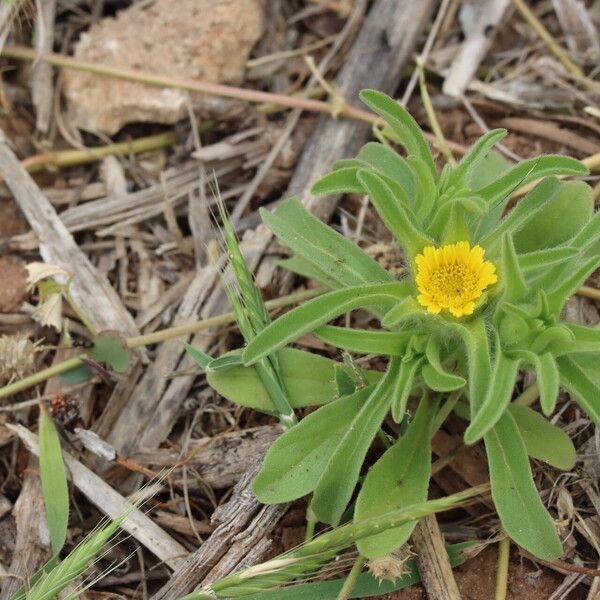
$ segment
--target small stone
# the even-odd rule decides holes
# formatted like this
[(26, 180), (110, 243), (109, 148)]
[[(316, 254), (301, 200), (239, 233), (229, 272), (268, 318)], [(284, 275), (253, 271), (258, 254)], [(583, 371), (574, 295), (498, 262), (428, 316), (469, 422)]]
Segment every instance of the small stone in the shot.
[[(236, 84), (242, 80), (246, 61), (251, 50), (263, 31), (265, 16), (263, 0), (158, 0), (149, 6), (145, 3), (136, 3), (113, 18), (105, 18), (82, 35), (75, 48), (74, 58), (117, 68), (143, 71), (177, 78)], [(112, 134), (128, 123), (139, 122), (173, 123), (187, 116), (187, 97), (206, 114), (213, 114), (222, 103), (217, 99), (180, 90), (157, 87), (122, 79), (101, 76), (83, 71), (66, 70), (64, 81), (64, 91), (71, 123), (79, 128)]]

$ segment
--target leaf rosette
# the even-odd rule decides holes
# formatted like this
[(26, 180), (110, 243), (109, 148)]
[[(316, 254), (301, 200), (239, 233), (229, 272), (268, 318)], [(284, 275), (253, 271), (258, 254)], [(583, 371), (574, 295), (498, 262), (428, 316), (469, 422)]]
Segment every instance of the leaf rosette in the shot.
[[(443, 420), (440, 395), (451, 391), (458, 400), (455, 411), (466, 420), (465, 442), (485, 441), (493, 498), (504, 529), (517, 543), (543, 559), (556, 559), (563, 551), (551, 517), (537, 494), (528, 460), (530, 455), (562, 468), (572, 468), (574, 456), (569, 438), (532, 409), (511, 404), (519, 371), (535, 370), (544, 415), (553, 413), (560, 385), (568, 391), (596, 424), (600, 424), (600, 378), (595, 366), (600, 348), (600, 330), (564, 322), (561, 317), (566, 301), (600, 264), (600, 214), (594, 214), (591, 190), (584, 182), (558, 179), (589, 173), (582, 163), (566, 156), (542, 156), (511, 166), (492, 149), (507, 133), (500, 128), (482, 136), (456, 166), (437, 170), (432, 151), (417, 123), (401, 105), (379, 92), (364, 90), (360, 98), (385, 121), (404, 149), (405, 157), (383, 143), (367, 143), (354, 159), (341, 160), (312, 187), (315, 195), (350, 193), (366, 195), (403, 251), (406, 269), (401, 279), (386, 270), (359, 247), (311, 215), (296, 198), (283, 201), (273, 213), (262, 210), (263, 220), (294, 255), (281, 263), (290, 270), (323, 283), (330, 291), (288, 312), (256, 333), (244, 349), (236, 369), (250, 369), (309, 332), (343, 351), (388, 356), (386, 373), (351, 378), (346, 366), (330, 361), (315, 371), (314, 386), (301, 354), (284, 383), (289, 391), (299, 384), (290, 373), (304, 373), (303, 390), (310, 403), (324, 405), (282, 435), (270, 450), (254, 486), (258, 498), (267, 503), (287, 501), (311, 494), (311, 509), (319, 520), (334, 525), (349, 516), (348, 510), (369, 449), (389, 412), (404, 432), (369, 471), (355, 501), (354, 520), (426, 500), (430, 471), (429, 440)], [(404, 543), (413, 531), (410, 524), (361, 542), (361, 552), (370, 557), (385, 554)], [(329, 324), (338, 317), (358, 308), (369, 312), (378, 325), (370, 329), (350, 329)], [(507, 205), (516, 190), (535, 181), (536, 185), (507, 212)], [(421, 397), (415, 418), (409, 420), (406, 406), (410, 396)], [(250, 405), (247, 391), (239, 389), (228, 398)], [(332, 385), (323, 385), (323, 372), (336, 372)], [(292, 393), (295, 408), (302, 405), (302, 394)], [(540, 430), (552, 446), (544, 445)], [(265, 410), (264, 393), (259, 409)]]

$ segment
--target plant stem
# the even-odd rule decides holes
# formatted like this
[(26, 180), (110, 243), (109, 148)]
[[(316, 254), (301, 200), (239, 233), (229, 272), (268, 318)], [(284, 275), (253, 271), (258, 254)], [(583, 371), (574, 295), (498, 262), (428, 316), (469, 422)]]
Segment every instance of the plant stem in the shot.
[(443, 155), (447, 163), (455, 166), (456, 162), (447, 141), (444, 136), (433, 106), (427, 89), (423, 64), (418, 58), (417, 60), (417, 67), (419, 75), (419, 82), (422, 101), (429, 121), (437, 141), (437, 145), (440, 151)]
[(88, 330), (93, 338), (96, 336), (98, 332), (74, 300), (71, 295), (67, 288), (63, 289), (63, 296), (77, 317)]
[(498, 555), (496, 577), (495, 600), (506, 600), (507, 591), (510, 550), (510, 538), (505, 535), (500, 541), (498, 547)]
[[(69, 56), (53, 53), (48, 53), (39, 58), (54, 66), (76, 70), (157, 86), (185, 90), (256, 103), (267, 103), (276, 104), (290, 108), (297, 108), (315, 112), (332, 113), (332, 105), (328, 102), (321, 101), (299, 96), (292, 96), (242, 88), (200, 80), (183, 79), (130, 69), (117, 68), (87, 61), (81, 61)], [(3, 55), (22, 60), (32, 61), (36, 59), (36, 50), (27, 47), (7, 44), (2, 50)], [(374, 115), (361, 109), (346, 105), (341, 112), (345, 116), (371, 123), (379, 119)]]
[(446, 419), (452, 411), (459, 400), (462, 394), (462, 390), (456, 390), (449, 395), (444, 402), (440, 408), (434, 420), (432, 428), (432, 435), (434, 435), (442, 426)]
[(339, 593), (336, 600), (347, 600), (349, 599), (361, 573), (365, 562), (365, 557), (359, 555), (347, 577)]
[[(128, 347), (132, 348), (145, 346), (164, 341), (172, 338), (197, 332), (212, 328), (229, 324), (235, 321), (235, 313), (229, 312), (214, 317), (157, 331), (149, 334), (132, 337), (127, 340)], [(266, 308), (271, 309), (283, 308), (287, 306), (305, 301), (320, 295), (327, 291), (325, 288), (314, 288), (296, 292), (276, 299), (265, 302)]]
[[(177, 337), (228, 324), (235, 322), (235, 314), (230, 312), (207, 319), (162, 330), (149, 334), (130, 338), (126, 340), (128, 347), (133, 348), (153, 344)], [(56, 364), (15, 382), (0, 388), (0, 399), (29, 388), (55, 376), (70, 370), (80, 365), (82, 359), (87, 358), (87, 354), (83, 353), (77, 356)], [(286, 296), (266, 302), (267, 308), (274, 309), (283, 307), (304, 301), (324, 293), (325, 288), (316, 288), (292, 293)]]
[[(168, 131), (163, 133), (123, 142), (82, 149), (75, 149), (60, 151), (50, 151), (35, 155), (23, 160), (21, 164), (28, 172), (32, 173), (40, 171), (47, 167), (59, 167), (75, 166), (94, 162), (110, 155), (117, 155), (136, 154), (155, 150), (173, 145), (177, 140), (177, 133), (173, 131)], [(205, 123), (203, 127), (208, 127), (209, 123)]]
[[(314, 112), (333, 114), (339, 107), (330, 102), (322, 101), (303, 96), (278, 94), (203, 81), (177, 78), (128, 69), (121, 69), (91, 62), (79, 61), (71, 57), (55, 53), (46, 53), (39, 59), (54, 66), (82, 71), (161, 87), (187, 90), (261, 104), (260, 110), (272, 111), (274, 106), (301, 109)], [(383, 120), (376, 115), (345, 103), (339, 114), (345, 117), (373, 124), (383, 125)], [(35, 50), (23, 46), (6, 44), (1, 50), (1, 54), (15, 59), (31, 61), (36, 60), (37, 56)], [(465, 146), (451, 142), (452, 147), (456, 153), (464, 154), (467, 150)], [(436, 138), (426, 131), (425, 136), (432, 141)]]
[(306, 521), (305, 542), (310, 541), (314, 536), (315, 532), (315, 528), (317, 521), (316, 515), (315, 515), (310, 507), (310, 502), (306, 512)]
[(80, 365), (83, 358), (87, 358), (87, 354), (84, 353), (77, 356), (55, 364), (47, 368), (37, 372), (22, 379), (0, 388), (0, 398), (3, 398), (43, 382), (52, 377), (70, 370)]
[(529, 406), (537, 400), (539, 396), (539, 388), (537, 383), (533, 383), (524, 390), (514, 401), (514, 403), (525, 406)]

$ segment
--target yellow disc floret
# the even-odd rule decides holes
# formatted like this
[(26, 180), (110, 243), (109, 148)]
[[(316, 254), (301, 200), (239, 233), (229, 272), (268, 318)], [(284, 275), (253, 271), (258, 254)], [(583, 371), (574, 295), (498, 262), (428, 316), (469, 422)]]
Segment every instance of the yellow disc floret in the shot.
[(473, 314), (476, 301), (482, 294), (486, 287), (497, 282), (496, 268), (492, 263), (484, 260), (484, 250), (478, 245), (471, 247), (467, 240), (437, 248), (431, 246), (425, 247), (415, 260), (417, 267), (416, 282), (419, 293), (418, 302), (430, 312), (438, 314), (443, 308), (449, 310), (451, 314), (457, 317)]

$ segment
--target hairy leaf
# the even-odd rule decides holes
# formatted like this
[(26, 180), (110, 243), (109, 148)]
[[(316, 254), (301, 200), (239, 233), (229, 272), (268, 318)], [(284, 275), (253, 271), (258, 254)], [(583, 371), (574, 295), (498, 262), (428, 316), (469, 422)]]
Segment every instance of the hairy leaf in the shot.
[(518, 370), (519, 361), (508, 357), (500, 350), (496, 355), (491, 379), (488, 384), (486, 393), (481, 404), (476, 408), (469, 425), (464, 435), (465, 443), (473, 444), (486, 434), (499, 420), (510, 402)]
[(409, 156), (414, 155), (420, 157), (428, 167), (433, 177), (437, 180), (437, 172), (430, 147), (419, 126), (407, 110), (400, 104), (385, 94), (372, 90), (363, 90), (360, 94), (361, 100), (386, 121), (397, 135), (406, 149)]
[(322, 340), (333, 346), (354, 352), (367, 354), (371, 353), (392, 356), (399, 356), (404, 353), (410, 340), (415, 335), (413, 331), (392, 332), (373, 330), (361, 330), (332, 326), (324, 326), (315, 330), (314, 334)]
[(533, 458), (543, 461), (554, 467), (564, 470), (570, 470), (575, 466), (576, 458), (576, 450), (569, 436), (561, 429), (551, 423), (536, 411), (528, 407), (512, 403), (508, 410), (515, 421), (526, 447), (528, 455)]
[(310, 507), (320, 521), (333, 525), (338, 525), (355, 488), (365, 456), (391, 404), (393, 385), (398, 375), (399, 363), (398, 358), (392, 358), (385, 375), (373, 390), (345, 432), (339, 444), (333, 452), (325, 470), (314, 492)]
[[(414, 419), (410, 424), (405, 434), (390, 448), (382, 456), (369, 471), (357, 498), (354, 518), (355, 522), (406, 507), (426, 500), (431, 470), (431, 451), (430, 438), (432, 421), (435, 414), (435, 404), (424, 397), (420, 403)], [(401, 546), (408, 540), (416, 524), (412, 522), (404, 525), (361, 540), (357, 544), (359, 552), (368, 558), (382, 556)]]
[(544, 206), (544, 210), (532, 216), (522, 228), (514, 233), (514, 243), (518, 253), (532, 252), (544, 248), (554, 248), (566, 242), (579, 232), (582, 228), (592, 217), (594, 203), (590, 186), (581, 181), (571, 181), (569, 182), (562, 182), (556, 193), (548, 201)]
[[(277, 353), (280, 371), (292, 408), (299, 408), (304, 406), (324, 404), (337, 397), (334, 381), (336, 362), (318, 355), (291, 348), (284, 348)], [(225, 370), (211, 371), (207, 372), (207, 381), (217, 392), (232, 402), (268, 413), (274, 413), (276, 409), (267, 390), (258, 374), (254, 368), (240, 365)]]
[(426, 355), (428, 364), (423, 367), (421, 372), (425, 382), (429, 387), (435, 391), (444, 392), (453, 391), (461, 388), (466, 384), (466, 380), (460, 376), (446, 371), (442, 364), (440, 355), (441, 349), (439, 343), (435, 337), (431, 335), (426, 347)]
[(390, 231), (406, 249), (411, 257), (421, 251), (424, 246), (431, 245), (433, 241), (419, 231), (414, 215), (410, 214), (407, 205), (406, 198), (398, 200), (392, 191), (381, 177), (369, 171), (359, 171), (357, 176), (363, 185), (378, 213)]
[(40, 404), (39, 441), (40, 447), (39, 452), (40, 474), (48, 527), (53, 555), (58, 555), (65, 542), (67, 533), (69, 512), (69, 497), (67, 480), (59, 436), (53, 421), (44, 405)]
[(539, 558), (546, 560), (555, 560), (562, 556), (562, 546), (551, 517), (541, 501), (534, 483), (526, 448), (516, 423), (510, 413), (506, 412), (485, 437), (485, 442), (490, 474), (492, 497), (503, 527), (512, 540)]
[(294, 198), (282, 202), (274, 213), (261, 209), (261, 216), (265, 222), (281, 241), (341, 286), (349, 286), (390, 281), (392, 277), (388, 272), (353, 243), (326, 225), (307, 211), (298, 199)]
[(322, 407), (306, 417), (298, 424), (288, 430), (273, 443), (266, 456), (260, 471), (253, 483), (253, 490), (260, 501), (267, 504), (286, 502), (302, 497), (314, 490), (336, 448), (339, 444), (356, 415), (367, 399), (372, 389), (366, 388), (349, 396), (343, 397)]
[(377, 305), (387, 305), (397, 303), (406, 296), (409, 291), (408, 284), (399, 282), (351, 287), (340, 290), (333, 291), (313, 299), (300, 306), (293, 309), (268, 326), (255, 337), (247, 346), (243, 354), (243, 360), (246, 365), (252, 364), (259, 359), (284, 346), (305, 334), (309, 333), (336, 317), (353, 309)]
[(465, 187), (469, 182), (471, 174), (476, 167), (488, 154), (494, 145), (504, 138), (507, 133), (507, 129), (495, 129), (489, 131), (477, 140), (477, 141), (463, 157), (456, 167), (452, 171), (449, 178), (449, 184), (459, 188)]
[(598, 427), (600, 427), (600, 369), (598, 369), (598, 358), (590, 354), (579, 354), (559, 357), (557, 361), (562, 386), (572, 395)]

